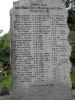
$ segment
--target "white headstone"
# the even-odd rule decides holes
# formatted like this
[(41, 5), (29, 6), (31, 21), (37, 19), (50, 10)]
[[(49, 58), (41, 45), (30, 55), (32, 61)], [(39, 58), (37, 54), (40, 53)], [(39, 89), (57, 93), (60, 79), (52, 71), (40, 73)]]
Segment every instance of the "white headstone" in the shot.
[(64, 4), (62, 0), (19, 0), (21, 1), (14, 2), (14, 5), (10, 12), (11, 18), (10, 32), (11, 32), (10, 36), (12, 37), (10, 38), (11, 44), (11, 61), (12, 81), (12, 85), (11, 94), (12, 100), (70, 100), (71, 98), (71, 81), (70, 77), (71, 65), (70, 60), (69, 60), (71, 52), (71, 48), (68, 41), (69, 30), (67, 24), (67, 17), (68, 15)]

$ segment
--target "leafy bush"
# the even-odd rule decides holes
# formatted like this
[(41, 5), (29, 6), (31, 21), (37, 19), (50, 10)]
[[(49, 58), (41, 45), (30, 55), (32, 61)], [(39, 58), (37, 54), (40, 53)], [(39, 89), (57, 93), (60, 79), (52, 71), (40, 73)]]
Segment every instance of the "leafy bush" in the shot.
[(5, 34), (5, 35), (1, 37), (0, 42), (0, 61), (4, 62), (3, 63), (3, 67), (6, 66), (8, 66), (9, 68), (10, 64), (10, 44), (8, 34)]

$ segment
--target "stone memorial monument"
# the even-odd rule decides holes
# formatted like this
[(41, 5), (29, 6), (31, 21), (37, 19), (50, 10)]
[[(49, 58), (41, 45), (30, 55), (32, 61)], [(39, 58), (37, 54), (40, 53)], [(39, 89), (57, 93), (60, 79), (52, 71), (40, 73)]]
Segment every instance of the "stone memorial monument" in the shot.
[(10, 93), (12, 100), (70, 100), (71, 98), (71, 81), (70, 77), (71, 65), (70, 60), (69, 60), (71, 52), (71, 48), (68, 41), (69, 30), (67, 24), (67, 18), (68, 14), (67, 13), (66, 8), (62, 0), (20, 0), (13, 3), (13, 7), (10, 12), (10, 20), (11, 18), (10, 25), (10, 34), (11, 54), (11, 61), (12, 81), (12, 88)]

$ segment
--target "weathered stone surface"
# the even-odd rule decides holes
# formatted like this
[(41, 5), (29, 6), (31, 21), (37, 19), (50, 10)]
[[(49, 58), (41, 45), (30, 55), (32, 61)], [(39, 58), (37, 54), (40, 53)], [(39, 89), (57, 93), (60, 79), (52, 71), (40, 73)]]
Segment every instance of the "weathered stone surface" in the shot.
[(12, 76), (13, 80), (12, 81), (12, 85), (11, 94), (12, 100), (70, 100), (71, 98), (71, 83), (70, 76), (71, 64), (69, 59), (71, 52), (71, 48), (68, 41), (69, 30), (67, 24), (67, 14), (65, 6), (62, 0), (19, 0), (21, 1), (14, 2), (13, 7), (11, 10), (10, 14), (11, 16), (10, 37), (11, 45), (11, 64)]

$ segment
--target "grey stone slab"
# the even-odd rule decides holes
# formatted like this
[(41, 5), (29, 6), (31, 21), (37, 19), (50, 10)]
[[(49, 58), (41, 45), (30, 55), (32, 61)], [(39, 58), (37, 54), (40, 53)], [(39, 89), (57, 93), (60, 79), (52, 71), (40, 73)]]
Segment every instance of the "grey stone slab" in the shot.
[(68, 14), (67, 13), (66, 8), (62, 0), (20, 0), (18, 1), (13, 3), (13, 7), (10, 12), (10, 36), (11, 56), (11, 61), (12, 81), (12, 87), (10, 95), (11, 93), (12, 100), (70, 100), (72, 96), (71, 87), (72, 87), (71, 82), (70, 76), (71, 66), (70, 60), (69, 60), (71, 52), (71, 48), (68, 41), (69, 30), (67, 24), (67, 18)]

